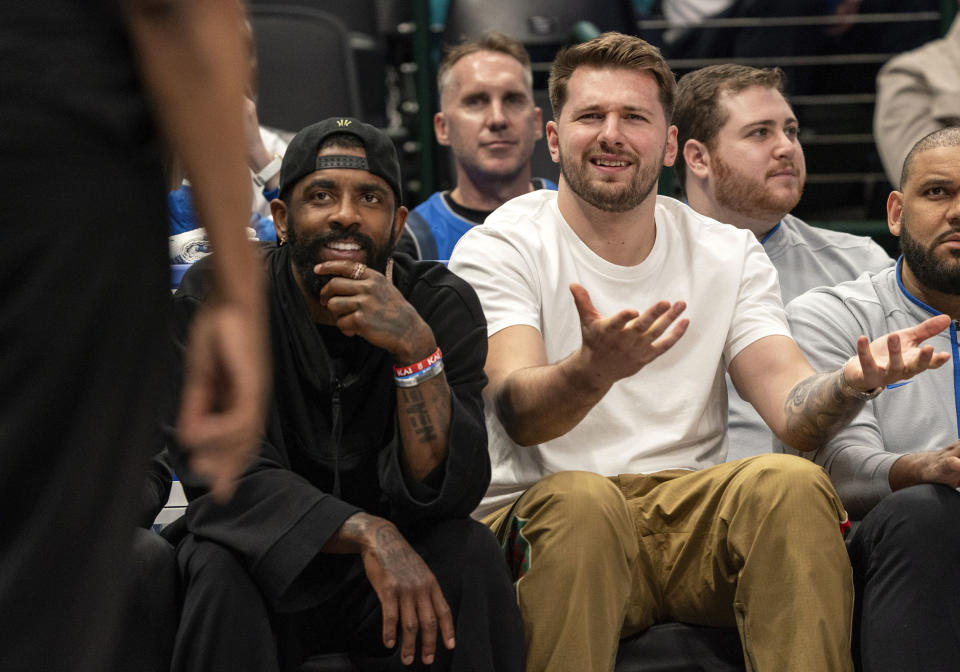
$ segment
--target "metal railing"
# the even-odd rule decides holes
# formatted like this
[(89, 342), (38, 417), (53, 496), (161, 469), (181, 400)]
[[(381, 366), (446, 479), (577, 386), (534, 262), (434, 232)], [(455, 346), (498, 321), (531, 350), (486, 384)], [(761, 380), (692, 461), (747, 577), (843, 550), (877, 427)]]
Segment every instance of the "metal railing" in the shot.
[(765, 27), (823, 26), (838, 25), (940, 21), (942, 13), (935, 11), (909, 12), (860, 14), (840, 16), (828, 15), (780, 17), (705, 18), (694, 25), (678, 26), (664, 19), (641, 19), (636, 22), (639, 30), (718, 28)]

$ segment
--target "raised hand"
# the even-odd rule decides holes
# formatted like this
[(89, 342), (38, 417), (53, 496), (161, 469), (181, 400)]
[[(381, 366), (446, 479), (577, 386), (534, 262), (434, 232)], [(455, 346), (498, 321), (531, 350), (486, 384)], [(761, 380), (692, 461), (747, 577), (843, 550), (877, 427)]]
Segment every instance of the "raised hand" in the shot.
[(255, 101), (246, 96), (243, 101), (243, 120), (245, 151), (248, 167), (254, 172), (258, 172), (269, 163), (272, 159), (262, 140)]
[[(586, 364), (583, 371), (598, 388), (609, 387), (613, 382), (632, 375), (671, 348), (682, 336), (689, 325), (689, 319), (676, 320), (687, 306), (682, 300), (671, 304), (666, 301), (656, 303), (641, 314), (634, 309), (623, 310), (610, 317), (603, 317), (593, 305), (586, 289), (577, 283), (570, 287), (581, 322), (582, 342), (581, 352)], [(666, 329), (676, 321), (675, 326), (665, 335)]]
[(320, 300), (336, 319), (336, 326), (347, 336), (357, 335), (372, 344), (393, 353), (401, 364), (417, 361), (432, 353), (436, 348), (435, 339), (429, 327), (385, 275), (356, 262), (338, 260), (318, 264), (313, 270), (319, 275), (335, 276), (321, 290)]
[(950, 354), (945, 352), (935, 353), (932, 345), (922, 345), (923, 341), (941, 332), (950, 325), (950, 316), (940, 315), (931, 318), (915, 326), (893, 332), (869, 342), (866, 336), (861, 336), (857, 343), (857, 357), (849, 359), (844, 367), (844, 376), (848, 384), (862, 391), (886, 386), (902, 380), (908, 379), (925, 370), (938, 368), (950, 359)]

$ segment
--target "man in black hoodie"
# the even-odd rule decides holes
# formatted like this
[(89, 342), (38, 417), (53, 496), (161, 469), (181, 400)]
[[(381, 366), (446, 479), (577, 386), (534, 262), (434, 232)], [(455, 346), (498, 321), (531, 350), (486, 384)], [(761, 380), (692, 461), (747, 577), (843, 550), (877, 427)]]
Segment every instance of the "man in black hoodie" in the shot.
[[(289, 145), (280, 173), (280, 198), (271, 203), (279, 244), (265, 253), (275, 380), (273, 401), (260, 457), (239, 481), (233, 499), (226, 505), (213, 500), (182, 473), (190, 502), (186, 515), (190, 533), (177, 550), (187, 596), (174, 653), (174, 670), (274, 670), (291, 668), (318, 651), (348, 649), (359, 667), (375, 669), (430, 665), (432, 670), (522, 670), (522, 628), (511, 582), (493, 535), (467, 517), (487, 489), (490, 473), (481, 401), (486, 350), (485, 319), (473, 290), (441, 265), (390, 256), (408, 213), (401, 203), (399, 164), (391, 140), (383, 133), (354, 119), (332, 118), (303, 129)], [(185, 277), (174, 299), (180, 340), (208, 290), (206, 261), (201, 261)]]

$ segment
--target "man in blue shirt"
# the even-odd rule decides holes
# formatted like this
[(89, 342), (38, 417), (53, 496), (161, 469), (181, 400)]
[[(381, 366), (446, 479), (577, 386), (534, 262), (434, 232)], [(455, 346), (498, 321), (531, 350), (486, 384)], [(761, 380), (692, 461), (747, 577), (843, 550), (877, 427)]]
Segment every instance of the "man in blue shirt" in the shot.
[(549, 179), (531, 178), (531, 160), (537, 140), (542, 137), (542, 111), (534, 104), (530, 60), (522, 45), (507, 36), (492, 32), (477, 40), (465, 42), (448, 51), (439, 67), (437, 76), (442, 109), (434, 116), (434, 129), (438, 144), (451, 147), (456, 173), (456, 185), (452, 190), (436, 192), (411, 212), (398, 248), (420, 259), (448, 259), (459, 238), (507, 200), (539, 188), (557, 188)]

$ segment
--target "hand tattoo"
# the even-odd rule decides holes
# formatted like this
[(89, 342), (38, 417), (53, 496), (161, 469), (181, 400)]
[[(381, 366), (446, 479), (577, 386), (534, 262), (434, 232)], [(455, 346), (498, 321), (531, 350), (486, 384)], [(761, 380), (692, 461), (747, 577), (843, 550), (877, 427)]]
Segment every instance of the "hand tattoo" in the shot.
[(384, 525), (376, 531), (375, 538), (379, 556), (384, 564), (395, 576), (399, 580), (403, 582), (414, 581), (419, 578), (423, 568), (422, 558), (416, 552), (406, 541), (393, 525)]

